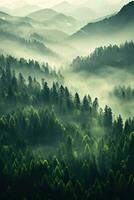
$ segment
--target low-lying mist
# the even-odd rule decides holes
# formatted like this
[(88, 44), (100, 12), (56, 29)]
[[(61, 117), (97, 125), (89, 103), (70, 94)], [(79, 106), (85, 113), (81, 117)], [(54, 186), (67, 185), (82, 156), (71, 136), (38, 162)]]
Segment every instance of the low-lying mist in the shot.
[(72, 93), (79, 92), (82, 98), (85, 94), (90, 95), (91, 95), (92, 99), (93, 99), (98, 96), (99, 100), (100, 107), (104, 108), (106, 104), (112, 108), (113, 112), (116, 116), (120, 114), (125, 118), (129, 117), (134, 116), (134, 112), (132, 108), (134, 104), (133, 102), (125, 102), (127, 101), (122, 102), (118, 99), (113, 96), (115, 95), (111, 95), (115, 87), (121, 86), (123, 86), (121, 85), (134, 87), (134, 84), (133, 75), (124, 70), (112, 69), (110, 69), (106, 71), (102, 71), (101, 73), (97, 74), (89, 74), (91, 73), (86, 74), (85, 72), (77, 73), (77, 74), (73, 72), (64, 74), (65, 83), (64, 84), (68, 86), (71, 89)]

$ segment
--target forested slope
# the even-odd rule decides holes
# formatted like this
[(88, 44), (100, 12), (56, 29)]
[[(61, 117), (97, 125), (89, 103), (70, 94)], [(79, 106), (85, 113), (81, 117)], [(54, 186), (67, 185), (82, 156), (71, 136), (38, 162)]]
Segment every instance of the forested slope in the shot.
[(108, 67), (112, 67), (114, 69), (124, 69), (131, 72), (134, 68), (134, 43), (132, 42), (127, 42), (124, 44), (119, 45), (121, 46), (115, 45), (108, 45), (110, 46), (96, 48), (93, 53), (90, 54), (92, 55), (85, 57), (78, 57), (75, 59), (73, 61), (71, 65), (72, 69), (75, 71), (82, 71), (91, 72), (104, 71), (108, 69)]
[[(130, 118), (123, 122), (121, 115), (114, 117), (110, 108), (107, 105), (104, 110), (99, 107), (98, 99), (92, 100), (90, 96), (85, 96), (81, 99), (77, 92), (73, 97), (68, 88), (54, 82), (51, 88), (43, 79), (41, 83), (29, 76), (27, 81), (22, 74), (16, 75), (10, 66), (5, 65), (1, 63), (0, 72), (0, 165), (0, 199), (7, 199), (20, 200), (29, 199), (53, 199), (57, 200), (61, 199), (72, 200), (76, 199), (80, 200), (84, 199), (89, 200), (103, 200), (108, 199), (113, 200), (117, 199), (132, 200), (134, 193), (134, 125), (134, 119)], [(45, 149), (41, 154), (35, 153), (36, 148), (41, 146)], [(54, 150), (50, 153), (46, 150), (49, 145)]]

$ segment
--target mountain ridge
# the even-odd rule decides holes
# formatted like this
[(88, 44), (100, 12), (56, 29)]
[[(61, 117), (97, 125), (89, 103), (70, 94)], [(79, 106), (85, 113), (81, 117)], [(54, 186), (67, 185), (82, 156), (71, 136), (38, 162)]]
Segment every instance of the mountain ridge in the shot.
[(134, 22), (134, 1), (132, 1), (121, 8), (119, 12), (113, 16), (104, 19), (96, 22), (94, 23), (89, 23), (85, 26), (81, 28), (78, 32), (75, 33), (69, 38), (76, 39), (83, 36), (87, 37), (94, 33), (95, 34), (97, 34), (97, 32), (105, 34), (107, 34), (107, 32), (114, 32), (112, 33), (118, 32), (119, 28), (126, 28), (124, 27), (131, 24), (133, 26), (130, 22)]
[(58, 12), (50, 8), (47, 8), (43, 9), (33, 12), (26, 16), (29, 17), (30, 17), (30, 18), (38, 20), (38, 18), (40, 18), (39, 21), (47, 20), (53, 17), (58, 14)]
[(56, 12), (60, 12), (73, 17), (77, 19), (78, 20), (90, 20), (95, 19), (95, 14), (93, 10), (92, 11), (89, 7), (79, 6), (81, 5), (76, 5), (72, 3), (66, 2), (68, 1), (64, 1), (52, 7), (52, 9), (58, 11)]

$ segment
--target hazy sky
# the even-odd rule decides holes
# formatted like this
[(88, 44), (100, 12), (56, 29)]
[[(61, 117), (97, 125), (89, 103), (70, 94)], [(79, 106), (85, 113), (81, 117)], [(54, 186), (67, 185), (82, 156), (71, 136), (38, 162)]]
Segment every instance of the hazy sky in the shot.
[[(63, 1), (64, 0), (0, 0), (0, 7), (6, 6), (7, 8), (7, 6), (11, 8), (16, 7), (20, 7), (26, 4), (37, 5), (41, 7), (50, 7), (54, 5)], [(129, 0), (65, 0), (67, 1), (74, 4), (79, 4), (84, 5), (86, 6), (88, 1), (88, 6), (94, 7), (98, 7), (99, 5), (104, 6), (102, 5), (107, 6), (109, 4), (115, 5), (116, 4), (117, 6), (125, 4), (127, 2), (129, 2)]]

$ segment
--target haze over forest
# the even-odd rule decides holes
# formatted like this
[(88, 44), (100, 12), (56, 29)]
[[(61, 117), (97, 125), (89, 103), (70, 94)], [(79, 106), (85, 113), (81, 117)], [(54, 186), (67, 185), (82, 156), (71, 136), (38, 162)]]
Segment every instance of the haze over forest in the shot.
[(86, 0), (82, 1), (70, 0), (63, 1), (59, 0), (0, 0), (0, 181), (0, 199), (5, 200), (9, 199), (18, 200), (58, 200), (62, 199), (69, 200), (133, 200), (134, 190), (134, 76), (134, 1), (120, 0)]

